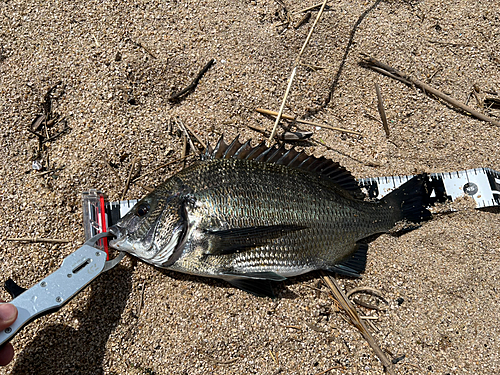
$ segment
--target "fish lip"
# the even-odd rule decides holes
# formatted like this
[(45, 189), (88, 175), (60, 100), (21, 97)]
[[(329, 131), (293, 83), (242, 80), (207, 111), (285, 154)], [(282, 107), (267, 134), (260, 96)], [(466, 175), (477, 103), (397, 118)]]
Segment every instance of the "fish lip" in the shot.
[(120, 245), (121, 244), (122, 246), (126, 239), (128, 232), (126, 228), (122, 228), (116, 225), (114, 225), (108, 228), (108, 232), (114, 235), (116, 237), (112, 240), (108, 242), (109, 246), (116, 249), (121, 250)]
[(110, 227), (109, 226), (108, 231), (116, 237), (115, 240), (117, 240), (121, 238), (122, 237), (126, 236), (127, 232), (126, 234), (127, 230), (125, 228), (121, 228), (116, 225), (114, 225)]

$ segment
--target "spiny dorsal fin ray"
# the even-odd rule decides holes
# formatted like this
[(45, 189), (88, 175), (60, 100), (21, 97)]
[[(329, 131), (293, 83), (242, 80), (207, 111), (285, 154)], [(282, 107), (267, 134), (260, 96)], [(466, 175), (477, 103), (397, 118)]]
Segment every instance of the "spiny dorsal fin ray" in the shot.
[(238, 136), (233, 140), (233, 141), (227, 148), (224, 153), (223, 156), (224, 159), (228, 159), (234, 157), (235, 153), (239, 150), (242, 145), (239, 141)]
[(267, 147), (264, 141), (255, 147), (251, 147), (250, 140), (242, 145), (237, 136), (228, 146), (222, 136), (213, 150), (208, 144), (205, 154), (203, 156), (203, 160), (218, 159), (230, 159), (230, 158), (277, 164), (299, 169), (319, 174), (324, 178), (336, 184), (345, 190), (349, 191), (355, 198), (363, 199), (364, 195), (353, 176), (343, 167), (338, 163), (324, 157), (317, 158), (303, 152), (299, 152), (293, 148), (287, 150), (284, 145), (278, 146)]

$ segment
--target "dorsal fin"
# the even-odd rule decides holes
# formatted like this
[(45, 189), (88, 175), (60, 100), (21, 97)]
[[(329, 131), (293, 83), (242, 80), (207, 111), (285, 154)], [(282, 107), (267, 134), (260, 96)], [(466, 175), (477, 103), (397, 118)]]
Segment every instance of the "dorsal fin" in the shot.
[(255, 147), (251, 147), (250, 140), (242, 145), (237, 136), (230, 144), (226, 144), (222, 135), (214, 149), (209, 144), (202, 158), (203, 160), (220, 159), (232, 159), (253, 160), (259, 162), (278, 164), (315, 173), (347, 190), (356, 198), (362, 199), (365, 197), (353, 176), (343, 167), (338, 163), (324, 157), (317, 158), (298, 151), (293, 148), (287, 150), (284, 145), (278, 146), (267, 147), (264, 141)]

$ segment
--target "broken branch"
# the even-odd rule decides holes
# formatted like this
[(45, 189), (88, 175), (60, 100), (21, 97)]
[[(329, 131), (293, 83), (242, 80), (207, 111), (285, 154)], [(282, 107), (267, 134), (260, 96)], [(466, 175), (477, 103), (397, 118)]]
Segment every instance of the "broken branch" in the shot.
[(496, 126), (500, 126), (500, 122), (495, 120), (449, 96), (436, 89), (389, 66), (367, 55), (363, 54), (366, 57), (360, 62), (361, 66), (371, 69), (400, 81), (408, 85), (413, 85), (421, 89), (426, 93), (430, 93), (456, 108), (458, 108), (470, 114), (478, 119), (489, 122)]

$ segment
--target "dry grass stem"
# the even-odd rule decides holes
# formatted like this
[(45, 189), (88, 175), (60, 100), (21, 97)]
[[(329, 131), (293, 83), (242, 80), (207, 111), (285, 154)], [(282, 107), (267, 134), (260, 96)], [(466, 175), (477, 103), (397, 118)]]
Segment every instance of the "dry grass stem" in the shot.
[[(359, 132), (354, 131), (342, 128), (334, 127), (329, 125), (317, 123), (310, 121), (298, 119), (295, 117), (290, 115), (282, 114), (282, 118), (287, 120), (294, 121), (294, 122), (308, 125), (315, 126), (327, 129), (343, 132), (357, 135), (361, 135), (361, 133)], [(278, 114), (277, 112), (265, 109), (259, 108), (255, 110), (260, 113), (272, 116), (277, 116)]]
[(189, 134), (186, 127), (183, 122), (179, 119), (178, 122), (180, 126), (180, 127), (184, 134), (186, 138), (189, 143), (189, 145), (193, 151), (199, 154), (200, 153), (198, 149), (196, 148), (195, 147)]
[(188, 156), (181, 157), (177, 159), (167, 163), (165, 163), (157, 167), (151, 171), (144, 173), (140, 176), (134, 179), (132, 182), (136, 183), (136, 182), (157, 171), (173, 164), (183, 161), (188, 158), (194, 155), (186, 155)]
[(307, 12), (296, 24), (294, 27), (296, 29), (300, 28), (303, 25), (308, 22), (311, 17), (311, 13), (309, 12)]
[(135, 183), (141, 188), (145, 190), (149, 193), (155, 190), (155, 188), (141, 184), (141, 183), (136, 182), (132, 181)]
[(277, 127), (281, 118), (283, 113), (286, 100), (290, 91), (293, 80), (297, 70), (297, 69), (296, 65), (292, 70), (287, 87), (286, 91), (281, 104), (280, 109), (276, 117), (275, 123), (272, 131), (268, 141), (270, 146), (276, 133)]
[(283, 327), (288, 328), (299, 330), (302, 330), (302, 328), (298, 326), (288, 325), (287, 325)]
[(269, 349), (269, 352), (272, 358), (276, 365), (280, 365), (279, 364), (276, 357), (275, 356), (271, 349)]
[(346, 293), (346, 296), (349, 297), (354, 294), (357, 293), (365, 293), (370, 294), (379, 298), (386, 303), (388, 303), (384, 297), (383, 298), (382, 292), (374, 288), (368, 287), (357, 287), (350, 290), (350, 291)]
[(137, 157), (135, 157), (132, 162), (129, 172), (129, 173), (125, 187), (122, 193), (121, 198), (120, 200), (124, 200), (125, 195), (127, 192), (129, 188), (133, 173), (137, 161)]
[(145, 282), (142, 286), (141, 296), (140, 301), (139, 307), (136, 315), (139, 316), (141, 312), (143, 305), (144, 300), (145, 286)]
[(322, 5), (314, 22), (302, 47), (297, 57), (294, 62), (292, 72), (290, 76), (286, 91), (284, 96), (272, 131), (268, 141), (270, 145), (276, 134), (277, 127), (281, 119), (289, 92), (290, 92), (292, 83), (297, 71), (297, 67), (301, 57), (305, 49), (308, 44), (314, 30), (318, 22), (321, 17), (327, 2), (327, 0), (325, 0)]
[(37, 243), (41, 242), (50, 243), (69, 243), (70, 241), (71, 240), (61, 239), (44, 238), (30, 237), (24, 237), (20, 238), (6, 238), (3, 240), (10, 241), (28, 242)]
[(187, 124), (183, 124), (184, 127), (193, 135), (203, 148), (204, 149), (208, 148), (207, 147), (207, 146), (203, 141)]
[(188, 145), (187, 138), (188, 138), (184, 132), (182, 134), (182, 141), (181, 158), (182, 158), (186, 157), (188, 153)]
[(340, 288), (334, 279), (328, 275), (324, 271), (320, 271), (324, 281), (331, 290), (335, 297), (349, 317), (353, 325), (357, 328), (376, 354), (389, 374), (395, 375), (392, 363), (378, 345), (373, 337), (369, 332), (355, 309)]
[(267, 136), (267, 134), (269, 134), (266, 129), (266, 128), (255, 125), (249, 124), (245, 124), (251, 129), (260, 132)]
[(144, 49), (149, 55), (155, 59), (157, 59), (158, 58), (146, 44), (142, 41), (139, 41), (135, 42), (136, 45)]

